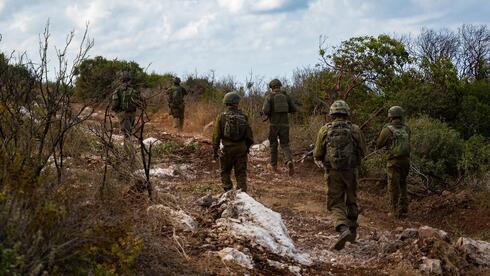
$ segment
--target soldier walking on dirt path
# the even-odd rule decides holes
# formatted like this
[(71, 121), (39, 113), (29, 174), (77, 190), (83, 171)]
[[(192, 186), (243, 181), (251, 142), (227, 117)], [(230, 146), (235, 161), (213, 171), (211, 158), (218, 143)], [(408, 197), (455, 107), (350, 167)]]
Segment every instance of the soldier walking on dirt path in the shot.
[(168, 100), (169, 107), (171, 116), (174, 118), (174, 126), (179, 132), (182, 131), (184, 123), (185, 105), (184, 97), (187, 95), (187, 90), (180, 85), (181, 81), (177, 76), (173, 80), (173, 85), (169, 91)]
[(295, 104), (287, 93), (281, 89), (282, 84), (278, 79), (274, 79), (268, 84), (271, 91), (267, 96), (262, 108), (262, 114), (266, 115), (270, 123), (269, 133), (270, 151), (271, 157), (270, 164), (274, 172), (277, 172), (278, 143), (278, 139), (284, 154), (286, 164), (289, 170), (289, 175), (294, 175), (294, 166), (292, 156), (289, 145), (289, 121), (288, 114), (296, 112), (297, 108)]
[(142, 99), (139, 91), (133, 87), (132, 82), (131, 84), (132, 78), (130, 71), (123, 71), (119, 73), (119, 78), (116, 82), (115, 89), (112, 100), (112, 110), (116, 112), (117, 114), (121, 130), (125, 138), (131, 137), (135, 122), (135, 117), (137, 109), (141, 107)]
[(377, 140), (377, 148), (380, 149), (384, 147), (388, 147), (388, 157), (386, 170), (387, 174), (388, 189), (390, 200), (391, 209), (390, 216), (394, 216), (398, 218), (402, 218), (406, 216), (408, 212), (407, 183), (406, 181), (410, 167), (410, 130), (403, 122), (403, 109), (399, 106), (393, 106), (388, 111), (388, 116), (390, 123), (386, 124), (382, 130)]
[(358, 224), (357, 225), (358, 212), (357, 197), (358, 175), (358, 168), (366, 152), (366, 146), (364, 137), (360, 129), (357, 125), (351, 123), (349, 119), (350, 113), (350, 109), (347, 103), (341, 100), (337, 100), (331, 105), (329, 113), (333, 120), (320, 128), (315, 145), (313, 156), (316, 164), (320, 167), (325, 169), (325, 177), (327, 189), (327, 209), (334, 221), (336, 231), (340, 233), (339, 237), (334, 246), (335, 249), (340, 250), (344, 248), (346, 241), (355, 242)]
[[(222, 188), (226, 191), (233, 189), (233, 184), (231, 178), (231, 171), (234, 170), (237, 183), (237, 189), (241, 189), (243, 192), (247, 192), (247, 165), (249, 148), (253, 143), (253, 134), (246, 115), (237, 107), (241, 99), (237, 92), (229, 92), (224, 97), (223, 102), (226, 106), (227, 110), (217, 116), (212, 142), (213, 150), (212, 154), (214, 160), (220, 160)], [(218, 154), (221, 143), (223, 146), (220, 157)]]

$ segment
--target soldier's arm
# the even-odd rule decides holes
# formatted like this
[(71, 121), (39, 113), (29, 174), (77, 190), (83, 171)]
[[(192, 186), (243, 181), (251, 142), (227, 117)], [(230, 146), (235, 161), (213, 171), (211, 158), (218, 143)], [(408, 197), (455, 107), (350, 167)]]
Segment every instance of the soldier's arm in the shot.
[(386, 127), (384, 127), (380, 133), (379, 137), (377, 139), (376, 144), (376, 148), (379, 149), (380, 149), (386, 146), (391, 136), (391, 131)]
[(263, 104), (262, 110), (262, 114), (269, 116), (271, 111), (270, 106), (270, 96), (268, 95), (265, 100)]
[(359, 127), (356, 125), (354, 125), (355, 135), (355, 137), (357, 141), (357, 145), (360, 159), (364, 158), (365, 154), (366, 156), (367, 148), (364, 135), (363, 134)]
[(289, 113), (293, 113), (297, 112), (298, 109), (295, 102), (294, 101), (288, 94), (287, 96), (289, 108)]
[(222, 133), (221, 132), (221, 114), (219, 114), (216, 119), (213, 133), (212, 144), (213, 148), (213, 152), (218, 152), (220, 145)]
[(326, 150), (325, 146), (324, 141), (326, 134), (326, 129), (327, 128), (323, 127), (319, 130), (315, 144), (315, 146), (313, 152), (313, 156), (315, 160), (323, 160), (325, 155), (326, 155)]

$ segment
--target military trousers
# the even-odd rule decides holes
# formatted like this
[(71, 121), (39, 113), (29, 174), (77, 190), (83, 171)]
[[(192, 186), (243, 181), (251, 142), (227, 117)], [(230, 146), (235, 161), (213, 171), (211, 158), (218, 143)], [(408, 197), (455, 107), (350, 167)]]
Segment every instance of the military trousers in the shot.
[(357, 169), (341, 170), (327, 169), (325, 175), (327, 190), (327, 210), (329, 211), (330, 215), (334, 222), (335, 229), (338, 231), (341, 225), (345, 225), (351, 228), (357, 228), (358, 209), (357, 200), (357, 194), (358, 180)]
[(185, 106), (184, 105), (180, 105), (182, 106), (171, 107), (171, 114), (174, 120), (174, 128), (178, 129), (180, 131), (183, 129), (184, 123)]
[(269, 134), (268, 138), (270, 143), (271, 165), (275, 167), (277, 166), (278, 152), (278, 147), (279, 143), (284, 154), (285, 162), (292, 161), (292, 156), (289, 145), (289, 126), (270, 125)]
[(120, 128), (123, 134), (126, 138), (131, 136), (133, 131), (135, 120), (136, 112), (125, 111), (117, 113), (120, 126)]
[(389, 160), (387, 164), (387, 178), (388, 190), (390, 201), (390, 206), (392, 211), (394, 215), (406, 214), (408, 210), (407, 181), (406, 181), (409, 171), (410, 167), (410, 163), (409, 159), (404, 159), (402, 160)]
[(233, 184), (231, 178), (232, 169), (234, 172), (237, 184), (237, 189), (241, 189), (243, 192), (247, 192), (247, 168), (248, 156), (246, 151), (227, 151), (225, 147), (220, 157), (221, 178), (223, 189), (226, 191), (233, 189)]

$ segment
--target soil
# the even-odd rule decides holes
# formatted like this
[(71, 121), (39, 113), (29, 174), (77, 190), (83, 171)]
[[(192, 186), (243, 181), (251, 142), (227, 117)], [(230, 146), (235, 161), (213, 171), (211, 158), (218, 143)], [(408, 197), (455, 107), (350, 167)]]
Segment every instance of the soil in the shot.
[[(323, 178), (323, 171), (314, 166), (310, 159), (295, 165), (295, 176), (289, 177), (284, 166), (280, 167), (280, 172), (276, 174), (267, 169), (267, 151), (262, 157), (250, 157), (248, 175), (248, 193), (258, 201), (275, 211), (280, 213), (297, 248), (324, 262), (317, 262), (301, 272), (306, 275), (418, 275), (411, 258), (416, 259), (410, 251), (411, 241), (397, 243), (394, 250), (387, 249), (381, 245), (382, 236), (393, 236), (402, 229), (426, 225), (445, 230), (455, 239), (462, 236), (489, 240), (490, 218), (490, 211), (479, 204), (474, 192), (467, 190), (448, 191), (419, 198), (411, 198), (410, 211), (406, 219), (392, 219), (387, 216), (388, 200), (379, 184), (368, 182), (361, 182), (358, 195), (360, 210), (358, 244), (348, 244), (343, 251), (331, 253), (330, 249), (335, 239), (336, 235), (325, 208), (325, 186)], [(176, 133), (171, 126), (171, 119), (166, 116), (160, 116), (149, 123), (149, 136), (161, 139), (164, 143), (172, 141), (182, 147), (164, 156), (156, 157), (158, 164), (190, 164), (195, 178), (180, 177), (154, 181), (158, 191), (172, 194), (180, 208), (197, 218), (200, 224), (198, 232), (193, 234), (178, 234), (185, 238), (184, 250), (188, 257), (179, 259), (183, 262), (182, 267), (166, 268), (166, 273), (181, 274), (226, 275), (243, 273), (248, 270), (235, 266), (227, 265), (210, 252), (222, 249), (226, 245), (209, 242), (208, 231), (212, 219), (207, 210), (197, 206), (196, 201), (209, 193), (216, 195), (221, 193), (219, 165), (211, 159), (211, 146), (208, 137), (202, 137), (200, 133)], [(280, 275), (288, 272), (273, 269), (265, 264), (263, 253), (258, 253), (253, 255), (257, 265), (253, 271), (248, 271), (253, 275)], [(460, 272), (464, 274), (483, 273), (490, 273), (489, 270), (476, 270), (472, 268)], [(161, 238), (166, 244), (175, 246), (171, 240), (172, 233), (165, 233)], [(190, 141), (200, 146), (188, 150), (184, 145)], [(145, 274), (159, 273), (145, 269)]]

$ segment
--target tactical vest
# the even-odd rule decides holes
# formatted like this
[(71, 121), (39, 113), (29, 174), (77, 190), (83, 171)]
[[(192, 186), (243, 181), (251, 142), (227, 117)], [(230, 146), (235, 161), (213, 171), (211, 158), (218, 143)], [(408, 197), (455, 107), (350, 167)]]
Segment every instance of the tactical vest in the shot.
[(345, 121), (335, 121), (327, 124), (326, 147), (326, 154), (324, 158), (324, 161), (327, 167), (335, 169), (350, 169), (355, 168), (358, 164), (355, 142), (352, 133), (352, 123)]
[(274, 113), (288, 113), (289, 111), (289, 105), (287, 95), (281, 92), (278, 92), (274, 94), (272, 98), (272, 109)]
[(410, 140), (408, 131), (406, 126), (402, 125), (395, 125), (389, 124), (386, 126), (392, 133), (392, 141), (390, 151), (390, 157), (393, 158), (408, 157), (410, 154)]
[(230, 111), (223, 113), (223, 137), (232, 141), (237, 142), (243, 140), (245, 137), (247, 129), (249, 126), (248, 121), (246, 117), (242, 112), (236, 110)]
[(184, 102), (184, 97), (183, 88), (179, 86), (180, 87), (174, 87), (172, 88), (169, 100), (169, 105), (173, 107), (173, 106), (177, 106), (177, 107), (183, 104)]

